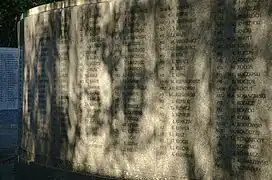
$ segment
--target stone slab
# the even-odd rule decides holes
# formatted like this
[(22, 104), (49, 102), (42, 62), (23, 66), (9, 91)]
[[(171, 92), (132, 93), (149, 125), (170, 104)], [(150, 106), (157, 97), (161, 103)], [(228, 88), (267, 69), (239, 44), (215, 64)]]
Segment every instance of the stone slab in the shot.
[(270, 1), (219, 1), (211, 0), (189, 1), (167, 0), (161, 1), (150, 0), (130, 1), (109, 1), (48, 9), (52, 4), (42, 6), (43, 10), (24, 16), (19, 24), (21, 35), (24, 58), (24, 74), (23, 87), (21, 137), (20, 142), (21, 158), (37, 163), (50, 165), (75, 171), (92, 173), (120, 178), (145, 179), (257, 179), (272, 179), (271, 134), (272, 106), (271, 101), (272, 93), (271, 6)]
[(16, 48), (2, 48), (1, 46), (0, 51), (0, 102), (0, 110), (17, 109), (18, 109), (18, 49)]

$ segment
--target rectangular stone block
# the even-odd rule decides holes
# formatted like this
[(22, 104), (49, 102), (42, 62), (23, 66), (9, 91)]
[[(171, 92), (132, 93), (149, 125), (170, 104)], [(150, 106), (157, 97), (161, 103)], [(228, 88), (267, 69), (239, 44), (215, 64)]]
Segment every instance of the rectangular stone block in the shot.
[(1, 47), (3, 48), (0, 48), (0, 96), (0, 110), (15, 109), (19, 108), (18, 107), (18, 49), (16, 48), (7, 48)]
[(22, 158), (39, 163), (75, 171), (122, 178), (137, 179), (245, 179), (271, 179), (271, 130), (272, 110), (271, 97), (272, 93), (271, 10), (270, 1), (221, 1), (209, 0), (193, 1), (163, 0), (123, 1), (122, 0), (97, 2), (90, 1), (67, 3), (61, 2), (46, 5), (32, 9), (29, 16), (23, 15), (19, 24), (21, 35), (20, 39), (23, 55), (23, 75), (22, 117), (20, 145)]

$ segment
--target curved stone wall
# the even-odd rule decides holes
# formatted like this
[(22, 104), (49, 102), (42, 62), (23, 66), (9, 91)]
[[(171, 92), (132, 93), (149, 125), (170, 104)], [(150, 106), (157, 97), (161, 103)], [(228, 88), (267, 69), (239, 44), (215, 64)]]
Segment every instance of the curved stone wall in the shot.
[(20, 137), (20, 160), (32, 161), (48, 166), (69, 170), (120, 178), (141, 179), (265, 179), (272, 179), (271, 160), (272, 106), (271, 102), (272, 94), (271, 7), (271, 2), (238, 0), (229, 1), (203, 0), (197, 1), (159, 0), (117, 1), (68, 1), (45, 5), (31, 9), (23, 15), (18, 25), (19, 33), (20, 63), (22, 71), (20, 102), (21, 110)]

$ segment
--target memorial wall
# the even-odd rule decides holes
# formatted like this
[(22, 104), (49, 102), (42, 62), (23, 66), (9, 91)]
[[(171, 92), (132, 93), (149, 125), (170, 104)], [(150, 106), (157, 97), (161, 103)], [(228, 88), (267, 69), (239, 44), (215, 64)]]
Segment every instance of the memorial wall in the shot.
[(36, 7), (23, 14), (18, 24), (20, 53), (23, 78), (20, 82), (23, 90), (19, 98), (22, 105), (20, 129), (20, 157), (22, 161), (28, 161), (52, 167), (89, 174), (114, 177), (121, 179), (195, 179), (208, 180), (212, 179), (263, 180), (272, 178), (272, 143), (271, 139), (272, 123), (272, 3), (268, 0), (201, 0), (197, 1), (189, 0), (133, 0), (91, 1), (66, 1)]
[(3, 110), (14, 110), (18, 109), (18, 49), (16, 48), (8, 48), (0, 47), (0, 99), (0, 111)]
[(18, 109), (18, 49), (14, 48), (0, 47), (0, 157), (5, 155), (9, 153), (13, 153), (16, 147), (17, 143), (17, 131)]

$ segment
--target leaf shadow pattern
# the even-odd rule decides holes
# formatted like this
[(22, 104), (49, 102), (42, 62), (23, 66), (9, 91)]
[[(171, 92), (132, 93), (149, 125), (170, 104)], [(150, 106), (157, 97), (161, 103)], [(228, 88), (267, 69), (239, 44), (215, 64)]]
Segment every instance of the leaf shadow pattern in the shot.
[[(121, 14), (117, 6), (107, 10), (109, 14), (113, 12), (113, 20), (109, 18), (106, 24), (100, 23), (106, 15), (98, 2), (81, 6), (76, 10), (81, 12), (76, 15), (72, 7), (50, 12), (49, 25), (42, 28), (42, 34), (54, 33), (48, 38), (36, 38), (38, 42), (33, 48), (37, 62), (42, 62), (41, 68), (45, 73), (41, 75), (35, 74), (34, 79), (25, 79), (37, 87), (37, 92), (48, 95), (46, 100), (50, 105), (45, 106), (44, 99), (38, 98), (38, 105), (33, 107), (35, 111), (31, 111), (31, 127), (25, 130), (30, 131), (35, 140), (35, 148), (32, 152), (37, 163), (93, 175), (115, 174), (111, 170), (121, 170), (117, 173), (120, 178), (127, 177), (128, 162), (140, 161), (140, 158), (133, 156), (136, 154), (145, 153), (145, 148), (154, 148), (162, 135), (156, 134), (156, 129), (145, 136), (143, 141), (139, 141), (143, 122), (145, 113), (148, 106), (145, 87), (149, 85), (148, 79), (154, 78), (155, 84), (160, 84), (159, 67), (161, 62), (157, 60), (161, 53), (156, 40), (159, 36), (156, 27), (156, 16), (152, 7), (155, 3), (151, 1), (142, 4), (137, 1), (130, 1), (134, 3), (123, 3), (124, 8), (129, 10)], [(215, 113), (221, 116), (211, 114), (211, 120), (217, 119), (216, 123), (224, 126), (218, 130), (218, 142), (217, 146), (221, 151), (224, 157), (220, 159), (220, 166), (224, 175), (223, 179), (239, 175), (240, 179), (245, 179), (244, 172), (233, 171), (233, 161), (236, 157), (233, 151), (237, 145), (232, 141), (237, 138), (232, 120), (236, 115), (233, 109), (238, 109), (235, 97), (238, 77), (234, 75), (235, 60), (233, 58), (233, 50), (229, 46), (243, 44), (235, 33), (237, 29), (233, 19), (236, 15), (234, 11), (234, 5), (225, 3), (224, 19), (217, 25), (217, 17), (212, 16), (215, 28), (212, 34), (212, 47), (215, 60), (207, 63), (207, 67), (211, 66), (220, 76), (211, 78), (209, 89), (211, 104), (216, 105), (218, 101), (224, 102)], [(144, 61), (136, 72), (131, 70), (135, 67), (130, 62), (134, 55), (133, 44), (137, 42), (136, 28), (138, 23), (145, 24), (144, 16), (139, 16), (138, 22), (133, 21), (137, 13), (135, 9), (148, 10), (146, 17), (153, 19), (155, 54), (156, 61), (153, 69), (145, 67), (149, 60), (147, 54), (140, 60)], [(187, 160), (187, 174), (190, 179), (205, 178), (205, 172), (199, 163), (198, 154), (193, 151), (191, 158)], [(48, 117), (49, 126), (44, 129), (49, 139), (38, 143), (38, 128), (39, 124), (37, 114)], [(200, 68), (195, 66), (194, 61), (197, 57), (197, 53), (193, 52), (187, 56), (191, 56), (192, 62), (184, 73), (186, 79), (194, 78)], [(216, 88), (221, 81), (226, 90), (223, 97), (216, 99)], [(47, 51), (41, 47), (47, 47), (50, 61), (39, 59), (43, 56), (39, 53)], [(81, 83), (81, 79), (88, 80), (92, 79), (99, 80), (91, 85)], [(134, 102), (136, 90), (138, 95), (136, 108), (132, 110), (130, 102)], [(99, 72), (95, 78), (87, 75), (91, 71)], [(181, 10), (187, 1), (178, 1)], [(243, 147), (244, 151), (248, 152), (249, 144), (245, 143)], [(164, 127), (168, 126), (166, 118), (161, 122)], [(204, 126), (200, 131), (208, 133), (209, 129)], [(219, 70), (217, 61), (223, 69), (223, 76)], [(33, 63), (34, 70), (36, 74), (38, 63)], [(24, 120), (23, 129), (28, 127), (26, 118)], [(34, 96), (29, 98), (31, 104), (35, 103)], [(95, 70), (94, 64), (98, 62), (100, 67)], [(105, 85), (97, 89), (92, 88), (100, 84)], [(145, 168), (150, 174), (154, 173), (151, 169)], [(189, 29), (188, 36), (193, 32), (193, 28)], [(200, 127), (202, 122), (193, 124)], [(30, 142), (26, 135), (23, 140)], [(247, 152), (242, 158), (248, 159)], [(210, 8), (216, 12), (217, 6)], [(48, 78), (43, 82), (38, 80), (43, 78)], [(117, 75), (126, 75), (118, 79)], [(42, 83), (50, 85), (45, 88)], [(191, 103), (192, 108), (198, 104)], [(206, 77), (204, 72), (201, 81)], [(60, 29), (64, 26), (64, 34)], [(116, 167), (110, 161), (116, 162)], [(178, 174), (174, 170), (171, 174)], [(36, 95), (33, 91), (28, 93)], [(51, 118), (46, 116), (49, 112)], [(179, 114), (184, 113), (180, 109)], [(154, 114), (160, 114), (157, 110)], [(223, 38), (225, 43), (222, 47)], [(167, 88), (172, 85), (166, 84)], [(65, 44), (64, 48), (59, 46)], [(247, 47), (249, 52), (251, 47)], [(43, 64), (44, 60), (48, 64)], [(192, 144), (192, 148), (196, 145)]]
[[(254, 97), (238, 96), (244, 93), (251, 93), (255, 89), (247, 90), (244, 92), (241, 91), (241, 85), (246, 85), (238, 82), (245, 82), (249, 79), (244, 75), (243, 76), (244, 71), (237, 67), (250, 64), (256, 58), (256, 53), (248, 37), (252, 37), (251, 26), (247, 24), (250, 6), (246, 2), (245, 7), (237, 9), (240, 5), (233, 2), (227, 3), (222, 1), (215, 4), (213, 8), (216, 13), (214, 17), (215, 21), (214, 39), (212, 43), (216, 60), (214, 67), (217, 74), (214, 75), (213, 86), (214, 91), (212, 94), (216, 93), (214, 101), (217, 107), (216, 112), (216, 117), (217, 131), (219, 134), (217, 148), (216, 168), (222, 169), (222, 176), (226, 176), (223, 178), (230, 179), (234, 177), (241, 179), (248, 179), (247, 170), (242, 168), (246, 165), (242, 164), (255, 158), (255, 157), (250, 156), (250, 141), (246, 140), (240, 140), (246, 137), (241, 132), (245, 130), (239, 127), (239, 123), (254, 123), (254, 117), (252, 109), (257, 101)], [(242, 102), (252, 102), (252, 104), (243, 105)], [(254, 176), (258, 177), (260, 175), (253, 171)], [(221, 5), (225, 10), (217, 8)], [(250, 55), (241, 53), (247, 51)], [(242, 52), (241, 51), (240, 47), (242, 47)]]

